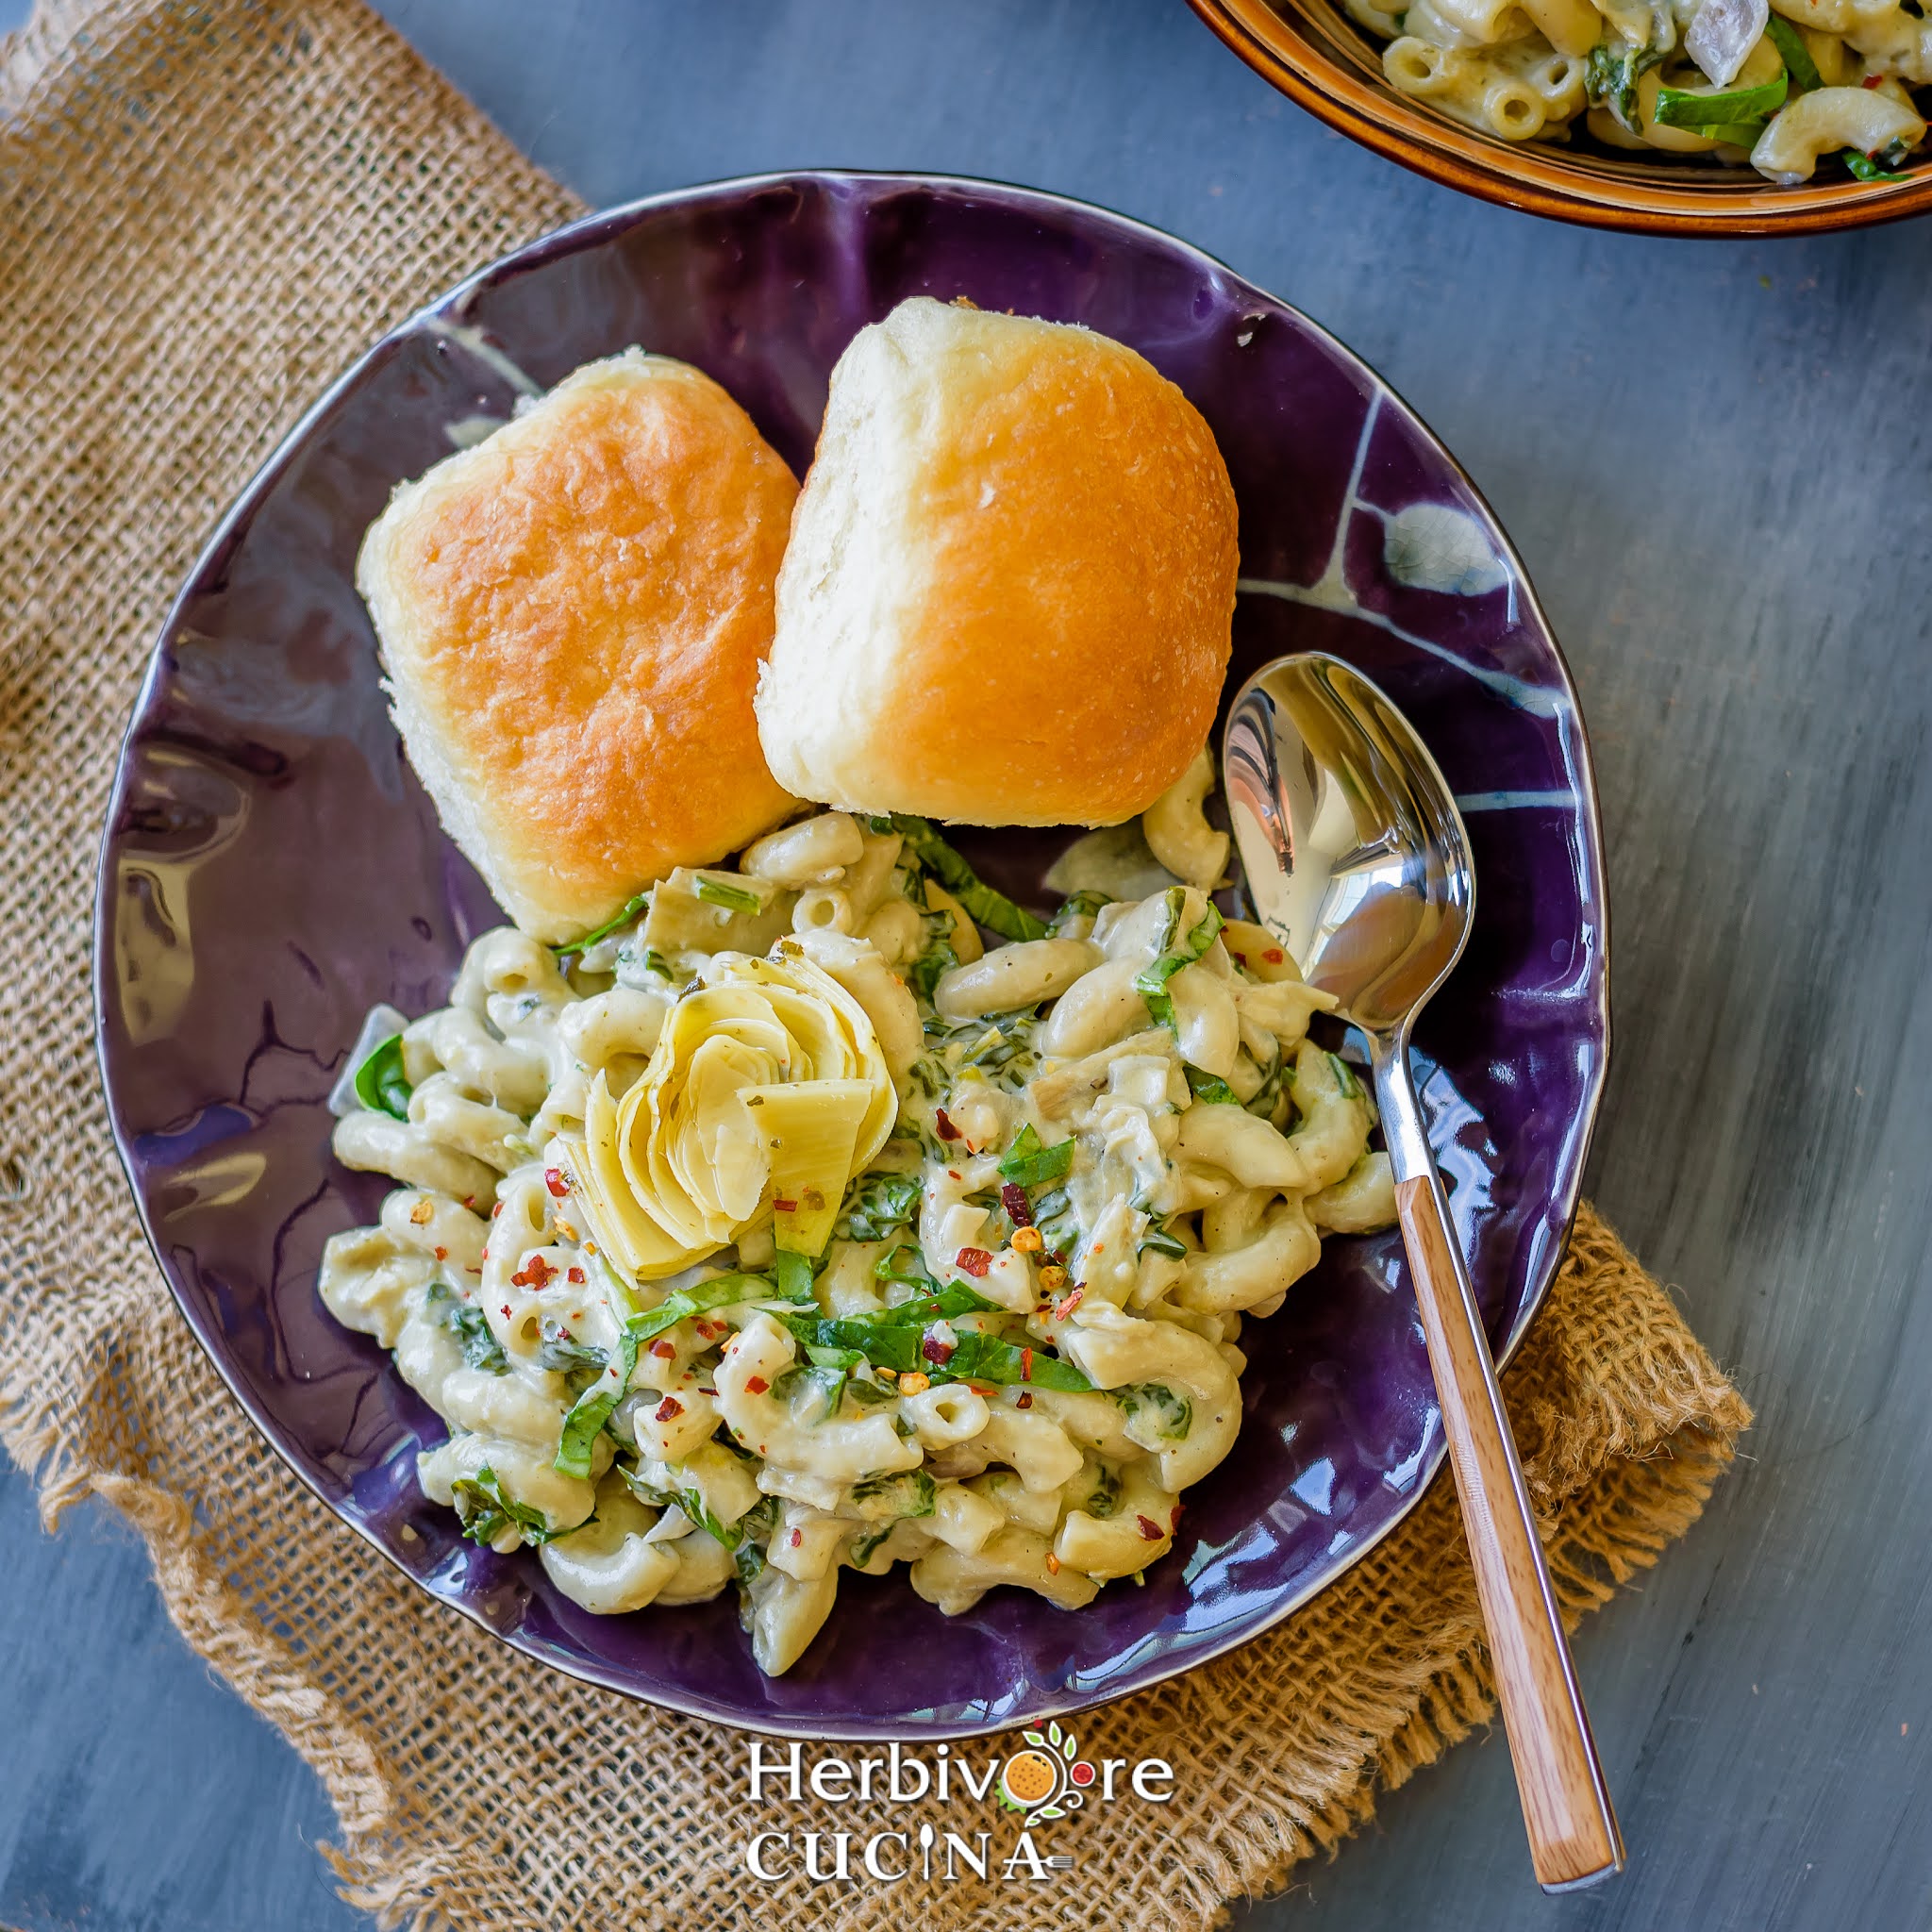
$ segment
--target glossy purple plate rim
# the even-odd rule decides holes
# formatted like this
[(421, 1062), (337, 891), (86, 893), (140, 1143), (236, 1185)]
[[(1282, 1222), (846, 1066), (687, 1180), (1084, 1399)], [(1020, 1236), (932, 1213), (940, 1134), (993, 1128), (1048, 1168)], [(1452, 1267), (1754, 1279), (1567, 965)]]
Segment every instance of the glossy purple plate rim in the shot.
[[(1447, 1457), (1438, 1419), (1413, 1484), (1387, 1520), (1357, 1537), (1341, 1557), (1227, 1632), (1145, 1644), (1142, 1658), (1099, 1683), (1037, 1687), (1038, 1694), (981, 1715), (913, 1709), (881, 1721), (848, 1713), (757, 1711), (698, 1692), (642, 1687), (623, 1670), (583, 1657), (568, 1657), (492, 1622), (475, 1600), (436, 1587), (327, 1491), (229, 1359), (223, 1332), (185, 1290), (161, 1243), (116, 1089), (108, 1008), (114, 964), (115, 851), (130, 784), (131, 760), (168, 670), (168, 652), (192, 605), (321, 426), (370, 377), (391, 348), (463, 311), (478, 294), (627, 234), (659, 214), (732, 206), (772, 190), (924, 194), (1037, 215), (1042, 227), (1091, 224), (1138, 242), (1278, 313), (1367, 379), (1375, 397), (1357, 452), (1357, 475), (1384, 398), (1466, 492), (1507, 575), (1511, 623), (1537, 637), (1569, 735), (1563, 742), (1582, 860), (1578, 906), (1590, 959), (1589, 1055), (1569, 1128), (1561, 1180), (1544, 1198), (1543, 1225), (1562, 1233), (1549, 1243), (1506, 1331), (1491, 1335), (1499, 1368), (1510, 1359), (1554, 1282), (1574, 1214), (1608, 1064), (1608, 926), (1600, 808), (1589, 736), (1569, 667), (1514, 545), (1461, 464), (1387, 380), (1323, 326), (1192, 244), (1093, 203), (997, 181), (950, 175), (853, 170), (797, 170), (733, 177), (645, 197), (585, 216), (501, 257), (417, 310), (370, 346), (297, 420), (219, 521), (167, 612), (129, 716), (102, 837), (96, 895), (93, 993), (96, 1054), (113, 1139), (148, 1244), (196, 1341), (267, 1443), (326, 1508), (431, 1597), (522, 1653), (571, 1677), (660, 1707), (761, 1735), (866, 1742), (911, 1737), (927, 1741), (978, 1737), (1091, 1708), (1174, 1677), (1261, 1636), (1340, 1579), (1410, 1514)], [(1355, 511), (1374, 509), (1352, 481), (1337, 519), (1336, 556), (1343, 554)], [(844, 1591), (834, 1618), (856, 1613)], [(700, 1607), (718, 1615), (724, 1598)]]

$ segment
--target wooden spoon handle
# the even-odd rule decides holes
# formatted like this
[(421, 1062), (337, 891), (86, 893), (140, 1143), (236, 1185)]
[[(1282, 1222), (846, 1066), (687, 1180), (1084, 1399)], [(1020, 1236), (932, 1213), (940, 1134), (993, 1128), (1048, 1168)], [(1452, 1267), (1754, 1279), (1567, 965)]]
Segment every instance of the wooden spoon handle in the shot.
[(1546, 1891), (1577, 1890), (1622, 1869), (1624, 1848), (1554, 1596), (1474, 1298), (1432, 1164), (1428, 1172), (1397, 1182), (1397, 1207), (1441, 1407), (1537, 1879)]

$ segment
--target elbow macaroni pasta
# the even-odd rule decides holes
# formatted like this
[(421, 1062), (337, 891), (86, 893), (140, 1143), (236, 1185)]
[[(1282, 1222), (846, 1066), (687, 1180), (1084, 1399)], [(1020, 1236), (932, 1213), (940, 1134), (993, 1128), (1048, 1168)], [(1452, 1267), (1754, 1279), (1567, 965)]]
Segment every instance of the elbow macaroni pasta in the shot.
[[(337, 1123), (337, 1157), (397, 1179), (375, 1224), (334, 1236), (321, 1264), (321, 1298), (339, 1321), (375, 1338), (451, 1430), (417, 1461), (425, 1494), (458, 1510), (467, 1535), (506, 1552), (529, 1543), (558, 1591), (602, 1615), (712, 1599), (735, 1582), (756, 1661), (771, 1674), (791, 1667), (832, 1613), (841, 1572), (908, 1564), (913, 1589), (952, 1615), (1008, 1584), (1074, 1610), (1169, 1551), (1183, 1492), (1226, 1457), (1241, 1424), (1241, 1318), (1272, 1311), (1318, 1257), (1324, 1231), (1373, 1232), (1394, 1218), (1387, 1156), (1370, 1147), (1374, 1108), (1350, 1069), (1307, 1036), (1324, 1005), (1258, 927), (1223, 924), (1206, 897), (1226, 858), (1194, 772), (1148, 818), (1149, 844), (1189, 882), (1144, 901), (1081, 905), (1048, 936), (988, 949), (893, 833), (827, 811), (760, 839), (737, 873), (673, 875), (632, 925), (565, 959), (506, 928), (471, 946), (445, 1008), (409, 1024), (397, 1041), (408, 1117), (358, 1108)], [(809, 1206), (783, 1196), (805, 1145), (857, 1169), (816, 1246), (794, 1240)], [(676, 1252), (625, 1231), (615, 1191), (689, 1241)], [(740, 1116), (770, 1135), (769, 1182), (741, 1141)], [(833, 1065), (808, 1108), (811, 1052)], [(591, 1156), (619, 1121), (623, 1160)]]
[[(1891, 169), (1924, 143), (1927, 124), (1907, 89), (1932, 84), (1932, 25), (1919, 0), (1773, 0), (1773, 20), (1732, 77), (1715, 86), (1685, 52), (1685, 39), (1705, 0), (1415, 0), (1407, 8), (1384, 9), (1370, 0), (1344, 0), (1351, 18), (1383, 42), (1382, 71), (1391, 87), (1464, 124), (1507, 141), (1570, 141), (1581, 125), (1605, 144), (1628, 151), (1716, 155), (1785, 185), (1809, 179), (1821, 158), (1836, 155), (1865, 175)], [(1713, 97), (1712, 119), (1700, 125), (1684, 117), (1700, 110), (1681, 103), (1661, 118), (1658, 96), (1662, 91)], [(1157, 841), (1149, 813), (1148, 841), (1167, 868), (1192, 882), (1192, 874)], [(1724, 97), (1774, 87), (1783, 79), (1784, 94), (1732, 106)]]

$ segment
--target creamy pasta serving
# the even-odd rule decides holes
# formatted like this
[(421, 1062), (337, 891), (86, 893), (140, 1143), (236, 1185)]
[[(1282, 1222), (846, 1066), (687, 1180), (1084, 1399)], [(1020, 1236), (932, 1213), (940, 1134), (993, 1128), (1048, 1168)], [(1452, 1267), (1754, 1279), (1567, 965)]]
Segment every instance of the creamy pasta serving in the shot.
[(418, 1461), (422, 1488), (496, 1551), (530, 1544), (558, 1590), (596, 1613), (708, 1600), (734, 1586), (760, 1668), (785, 1672), (827, 1620), (841, 1573), (908, 1564), (913, 1589), (951, 1615), (1008, 1583), (1074, 1609), (1169, 1551), (1186, 1491), (1226, 1456), (1240, 1425), (1242, 1318), (1273, 1313), (1331, 1230), (1372, 1231), (1394, 1219), (1388, 1158), (1370, 1146), (1374, 1107), (1352, 1068), (1307, 1033), (1326, 1006), (1260, 928), (1224, 920), (1206, 893), (1222, 860), (1187, 781), (1147, 819), (1149, 847), (1192, 880), (1125, 901), (1080, 891), (1043, 924), (985, 886), (925, 821), (824, 812), (759, 839), (733, 869), (674, 870), (606, 929), (560, 949), (503, 927), (470, 946), (445, 1008), (365, 1036), (333, 1140), (341, 1161), (394, 1178), (376, 1224), (335, 1236), (323, 1257), (321, 1295), (339, 1321), (376, 1338), (451, 1431)]
[(1841, 166), (1864, 180), (1886, 179), (1924, 141), (1927, 125), (1912, 91), (1932, 82), (1932, 27), (1921, 0), (1413, 0), (1405, 8), (1344, 0), (1351, 17), (1386, 41), (1382, 65), (1390, 85), (1471, 125), (1509, 141), (1570, 140), (1580, 125), (1600, 142), (1620, 149), (1715, 156), (1788, 185), (1810, 179), (1822, 160)]

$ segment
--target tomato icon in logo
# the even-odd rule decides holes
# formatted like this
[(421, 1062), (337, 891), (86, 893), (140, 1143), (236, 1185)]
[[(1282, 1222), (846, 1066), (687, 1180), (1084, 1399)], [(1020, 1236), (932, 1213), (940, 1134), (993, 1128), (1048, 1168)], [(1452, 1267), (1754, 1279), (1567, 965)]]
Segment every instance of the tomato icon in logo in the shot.
[(1001, 1787), (1009, 1802), (1019, 1808), (1029, 1808), (1048, 1802), (1059, 1787), (1060, 1772), (1058, 1764), (1043, 1751), (1028, 1749), (1008, 1758), (1002, 1771)]
[(1069, 1774), (1071, 1781), (1074, 1786), (1084, 1788), (1091, 1785), (1095, 1779), (1096, 1774), (1094, 1766), (1085, 1760), (1078, 1760), (1070, 1766)]

